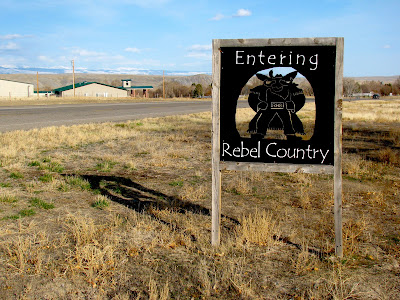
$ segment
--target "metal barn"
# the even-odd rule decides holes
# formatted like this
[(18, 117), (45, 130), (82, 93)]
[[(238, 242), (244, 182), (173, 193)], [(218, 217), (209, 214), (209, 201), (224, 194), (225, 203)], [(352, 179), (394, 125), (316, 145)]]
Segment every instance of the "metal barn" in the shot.
[(30, 97), (34, 96), (34, 85), (29, 83), (20, 82), (2, 79), (0, 79), (0, 97), (16, 98), (23, 97)]

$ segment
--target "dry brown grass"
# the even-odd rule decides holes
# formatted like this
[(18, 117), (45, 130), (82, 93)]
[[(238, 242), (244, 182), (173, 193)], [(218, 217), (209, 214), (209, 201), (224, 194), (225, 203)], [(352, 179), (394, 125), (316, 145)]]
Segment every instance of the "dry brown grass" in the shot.
[(0, 97), (0, 106), (12, 106), (35, 105), (45, 105), (68, 104), (97, 103), (121, 103), (128, 102), (132, 103), (145, 102), (154, 102), (177, 101), (210, 101), (210, 98), (186, 98), (182, 97), (174, 98), (165, 98), (167, 99), (159, 98), (127, 97), (126, 98), (102, 97), (52, 97), (47, 98), (43, 97), (37, 98), (38, 97), (12, 98)]
[(345, 108), (343, 111), (343, 119), (346, 121), (365, 121), (369, 122), (390, 123), (400, 123), (400, 100), (396, 99), (391, 100), (361, 101), (354, 101), (345, 103)]
[[(2, 299), (331, 299), (396, 299), (400, 293), (398, 282), (400, 257), (399, 158), (399, 129), (394, 118), (361, 117), (362, 112), (371, 112), (373, 101), (357, 101), (357, 108), (353, 102), (345, 102), (343, 177), (344, 258), (340, 260), (334, 257), (333, 206), (332, 176), (324, 175), (225, 171), (222, 178), (222, 244), (218, 248), (210, 245), (211, 168), (210, 113), (126, 122), (84, 125), (4, 133), (0, 134), (0, 286)], [(238, 128), (244, 131), (254, 112), (244, 108), (237, 113)], [(302, 117), (310, 128), (313, 120), (313, 104), (307, 104)], [(397, 111), (399, 103), (377, 101), (377, 105), (390, 104), (390, 110)]]

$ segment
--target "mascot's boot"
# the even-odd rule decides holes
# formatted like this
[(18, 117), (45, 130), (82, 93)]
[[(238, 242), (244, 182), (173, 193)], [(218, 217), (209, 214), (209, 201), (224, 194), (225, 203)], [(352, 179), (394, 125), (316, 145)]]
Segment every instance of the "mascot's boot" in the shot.
[(290, 141), (298, 141), (302, 140), (302, 138), (297, 136), (294, 134), (286, 134), (287, 140)]
[(251, 133), (251, 139), (258, 140), (260, 140), (264, 138), (265, 134), (259, 133)]

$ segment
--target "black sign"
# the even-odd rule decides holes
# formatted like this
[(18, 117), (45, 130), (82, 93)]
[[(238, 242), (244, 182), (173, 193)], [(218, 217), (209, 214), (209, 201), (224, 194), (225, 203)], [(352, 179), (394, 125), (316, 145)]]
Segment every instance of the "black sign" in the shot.
[[(238, 47), (221, 47), (220, 106), (220, 161), (305, 164), (333, 165), (334, 157), (334, 125), (335, 103), (335, 76), (336, 46), (284, 46)], [(304, 130), (302, 121), (297, 114), (305, 104), (305, 97), (303, 92), (293, 80), (300, 74), (306, 78), (311, 85), (315, 96), (315, 121), (313, 135), (308, 139), (304, 139)], [(236, 125), (236, 114), (237, 102), (242, 89), (255, 74), (263, 83), (255, 87), (249, 93), (248, 103), (254, 112), (254, 116), (249, 122), (246, 136), (241, 136)], [(285, 75), (279, 74), (275, 67), (290, 67), (296, 70)], [(274, 138), (269, 135), (270, 130), (281, 130), (283, 139)]]

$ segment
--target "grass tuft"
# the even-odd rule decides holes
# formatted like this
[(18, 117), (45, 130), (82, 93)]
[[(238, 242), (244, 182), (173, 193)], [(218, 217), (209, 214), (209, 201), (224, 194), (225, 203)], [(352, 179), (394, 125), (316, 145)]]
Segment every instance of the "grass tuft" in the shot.
[(183, 181), (181, 180), (177, 180), (179, 181), (173, 181), (168, 184), (171, 186), (175, 186), (182, 187), (183, 185)]
[(7, 203), (14, 203), (18, 201), (18, 198), (14, 195), (10, 193), (2, 193), (4, 194), (0, 195), (0, 202)]
[(54, 178), (52, 174), (45, 174), (39, 177), (39, 181), (44, 182), (49, 182), (53, 181)]
[(96, 198), (95, 202), (91, 205), (95, 208), (101, 209), (105, 209), (105, 208), (109, 207), (110, 203), (109, 197), (101, 195), (97, 195)]
[(103, 161), (105, 162), (101, 162), (97, 164), (96, 165), (96, 170), (104, 172), (110, 172), (117, 163), (118, 162), (108, 161)]
[(67, 184), (81, 188), (79, 189), (90, 191), (91, 189), (90, 183), (86, 180), (81, 177), (77, 176), (67, 176), (65, 180)]
[(17, 215), (13, 215), (4, 217), (1, 219), (6, 220), (10, 219), (14, 220), (35, 215), (37, 213), (32, 209), (22, 209), (24, 210), (20, 210)]
[(271, 246), (275, 244), (275, 239), (279, 236), (278, 231), (277, 221), (273, 218), (272, 214), (268, 213), (265, 211), (260, 211), (256, 210), (255, 212), (241, 218), (241, 225), (237, 229), (237, 233), (238, 240), (240, 244), (253, 244), (258, 245)]
[(30, 200), (30, 204), (35, 207), (45, 209), (45, 210), (52, 209), (55, 207), (54, 204), (48, 203), (43, 200), (42, 200), (39, 198), (33, 198)]
[(9, 177), (13, 179), (20, 179), (24, 178), (24, 175), (22, 173), (18, 172), (13, 172), (11, 173), (10, 173)]

